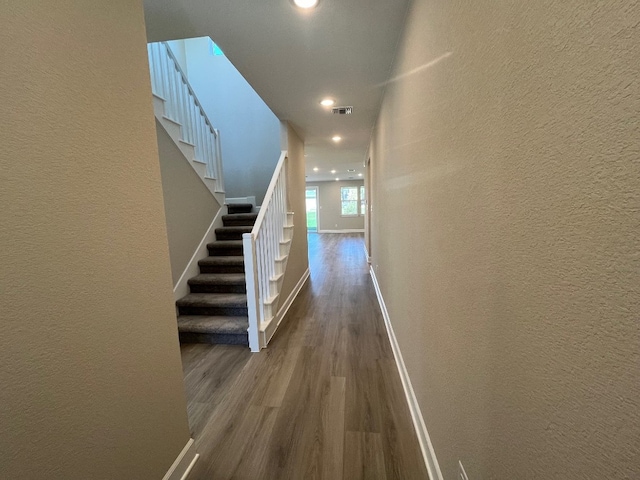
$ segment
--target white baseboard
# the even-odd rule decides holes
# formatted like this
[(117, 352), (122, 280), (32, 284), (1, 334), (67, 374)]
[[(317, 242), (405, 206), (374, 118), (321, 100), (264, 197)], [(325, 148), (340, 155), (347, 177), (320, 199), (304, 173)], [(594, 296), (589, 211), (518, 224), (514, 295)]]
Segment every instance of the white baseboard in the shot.
[(432, 443), (429, 436), (422, 414), (405, 365), (403, 359), (397, 339), (393, 330), (388, 311), (381, 292), (373, 267), (370, 267), (370, 272), (385, 324), (396, 362), (411, 414), (414, 426), (429, 476), (430, 480), (443, 480), (443, 478)]
[(337, 234), (346, 233), (364, 233), (364, 229), (344, 229), (340, 230), (318, 230), (318, 233), (339, 233)]
[(224, 205), (218, 211), (183, 272), (173, 289), (174, 297), (176, 301), (188, 294), (189, 290), (188, 280), (193, 277), (199, 274), (199, 270), (198, 261), (208, 256), (207, 244), (216, 240), (215, 235), (215, 229), (223, 226), (222, 216), (228, 211)]
[(187, 443), (172, 465), (163, 477), (163, 480), (186, 480), (188, 476), (199, 457), (198, 453), (196, 452), (194, 439), (190, 439)]
[(293, 302), (306, 282), (310, 275), (310, 271), (308, 267), (279, 310), (276, 315), (264, 329), (266, 341), (267, 345), (288, 311)]
[(365, 256), (369, 265), (371, 264), (371, 257), (368, 252), (366, 245), (365, 243), (364, 248)]

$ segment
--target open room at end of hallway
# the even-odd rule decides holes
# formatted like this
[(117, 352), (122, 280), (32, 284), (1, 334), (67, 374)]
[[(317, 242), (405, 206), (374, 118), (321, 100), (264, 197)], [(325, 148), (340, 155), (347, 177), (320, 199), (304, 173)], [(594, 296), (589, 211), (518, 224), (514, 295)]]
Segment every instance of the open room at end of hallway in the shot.
[(307, 198), (307, 226), (309, 232), (326, 233), (359, 233), (364, 232), (365, 224), (365, 202), (366, 194), (363, 180), (348, 180), (344, 181), (332, 181), (310, 182), (306, 184)]

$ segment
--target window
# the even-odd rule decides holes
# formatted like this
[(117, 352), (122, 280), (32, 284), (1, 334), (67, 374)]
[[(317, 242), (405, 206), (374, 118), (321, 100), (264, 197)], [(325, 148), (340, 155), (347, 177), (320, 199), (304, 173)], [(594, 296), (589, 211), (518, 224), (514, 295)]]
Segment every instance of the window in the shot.
[(209, 54), (212, 56), (224, 56), (223, 52), (217, 44), (215, 44), (209, 37)]
[(358, 216), (358, 187), (353, 187), (341, 187), (341, 214), (344, 216)]
[(357, 216), (361, 215), (364, 216), (366, 211), (365, 192), (364, 186), (355, 186), (351, 187), (341, 187), (341, 212), (342, 216)]

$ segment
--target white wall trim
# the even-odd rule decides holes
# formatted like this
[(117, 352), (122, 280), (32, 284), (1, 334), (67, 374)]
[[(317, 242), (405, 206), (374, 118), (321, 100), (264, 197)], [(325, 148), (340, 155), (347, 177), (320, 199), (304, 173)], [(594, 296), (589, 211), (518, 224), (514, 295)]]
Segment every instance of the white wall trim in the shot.
[(252, 204), (255, 209), (256, 205), (256, 197), (254, 196), (249, 196), (245, 197), (226, 197), (225, 201), (227, 205), (234, 204)]
[(172, 465), (163, 477), (163, 480), (186, 480), (188, 476), (200, 455), (196, 452), (194, 439), (191, 438), (187, 443)]
[(339, 230), (318, 230), (317, 234), (318, 233), (364, 233), (364, 229), (343, 229)]
[(307, 268), (279, 310), (276, 315), (264, 328), (266, 343), (267, 345), (270, 340), (279, 326), (295, 299), (306, 282), (310, 275), (310, 270)]
[(203, 237), (173, 289), (174, 297), (176, 301), (188, 294), (189, 290), (188, 280), (193, 277), (199, 274), (199, 270), (198, 261), (208, 256), (207, 244), (216, 240), (215, 235), (215, 230), (223, 226), (222, 216), (227, 212), (226, 206), (221, 206)]
[(429, 435), (405, 365), (403, 359), (397, 339), (393, 330), (390, 318), (372, 265), (370, 271), (371, 276), (382, 313), (387, 331), (409, 407), (416, 432), (425, 463), (431, 480), (443, 480), (443, 478), (431, 440)]
[(195, 146), (182, 140), (181, 124), (165, 116), (165, 106), (166, 100), (157, 95), (153, 94), (153, 98), (154, 114), (158, 123), (163, 127), (166, 132), (205, 185), (211, 194), (221, 206), (225, 203), (225, 193), (217, 191), (216, 180), (206, 177), (206, 165), (195, 159)]
[(371, 257), (368, 252), (366, 245), (365, 243), (364, 248), (365, 256), (369, 265), (371, 264)]

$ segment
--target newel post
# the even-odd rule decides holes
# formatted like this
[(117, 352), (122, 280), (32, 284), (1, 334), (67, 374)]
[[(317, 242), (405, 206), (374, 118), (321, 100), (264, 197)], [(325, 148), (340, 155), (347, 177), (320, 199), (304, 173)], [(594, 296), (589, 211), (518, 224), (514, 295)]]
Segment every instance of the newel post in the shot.
[(248, 331), (249, 345), (252, 352), (259, 352), (262, 347), (260, 340), (259, 292), (256, 251), (255, 239), (252, 233), (243, 233), (243, 245), (247, 299), (249, 327)]

